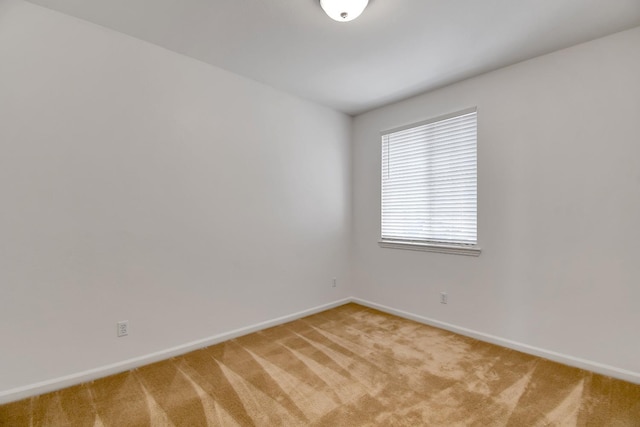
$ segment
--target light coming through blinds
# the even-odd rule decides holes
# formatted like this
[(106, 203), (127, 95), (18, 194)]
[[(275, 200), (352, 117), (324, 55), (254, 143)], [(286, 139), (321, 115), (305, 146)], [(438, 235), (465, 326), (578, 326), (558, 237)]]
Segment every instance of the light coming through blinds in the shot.
[(383, 134), (382, 141), (382, 239), (393, 241), (442, 244), (475, 245), (477, 241), (477, 113), (474, 109), (438, 120), (420, 124)]

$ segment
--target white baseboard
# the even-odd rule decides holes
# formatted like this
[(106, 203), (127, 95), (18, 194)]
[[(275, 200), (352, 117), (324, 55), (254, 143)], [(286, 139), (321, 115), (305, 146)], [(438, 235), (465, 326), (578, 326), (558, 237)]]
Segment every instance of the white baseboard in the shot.
[(352, 297), (340, 300), (270, 320), (191, 342), (164, 350), (93, 369), (32, 384), (8, 390), (0, 391), (0, 404), (8, 403), (29, 397), (57, 390), (126, 371), (183, 354), (258, 331), (275, 326), (330, 309), (353, 301)]
[(288, 322), (352, 302), (384, 312), (487, 342), (568, 365), (638, 384), (640, 384), (640, 373), (626, 370), (584, 359), (571, 356), (513, 341), (488, 334), (439, 321), (358, 298), (350, 297), (295, 313), (184, 344), (164, 350), (135, 358), (69, 375), (56, 378), (0, 392), (0, 404), (8, 403), (29, 397), (57, 390), (137, 368), (152, 363), (174, 357), (202, 348)]
[(477, 331), (432, 319), (379, 304), (357, 298), (351, 298), (352, 302), (387, 313), (446, 330), (483, 341), (554, 361), (563, 364), (583, 369), (637, 384), (640, 384), (640, 373), (626, 370), (584, 359), (571, 356), (513, 341)]

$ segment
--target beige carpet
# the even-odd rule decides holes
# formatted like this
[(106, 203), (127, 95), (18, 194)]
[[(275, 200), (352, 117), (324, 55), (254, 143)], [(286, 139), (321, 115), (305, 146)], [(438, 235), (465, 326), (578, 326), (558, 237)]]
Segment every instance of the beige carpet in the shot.
[(576, 426), (640, 426), (640, 386), (579, 370), (385, 314), (352, 303), (319, 314), (125, 373), (0, 407), (0, 426), (207, 426), (300, 426), (311, 425), (334, 426)]

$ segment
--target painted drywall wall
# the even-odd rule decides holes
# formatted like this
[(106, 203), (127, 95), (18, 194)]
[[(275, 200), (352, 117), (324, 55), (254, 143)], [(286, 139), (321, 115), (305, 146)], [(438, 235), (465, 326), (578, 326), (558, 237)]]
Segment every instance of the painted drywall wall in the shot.
[[(363, 299), (427, 318), (550, 351), (631, 372), (640, 378), (640, 341), (637, 334), (640, 323), (640, 226), (640, 53), (640, 27), (489, 73), (430, 93), (360, 115), (354, 121), (353, 159), (354, 265), (352, 271), (356, 295)], [(483, 250), (480, 258), (382, 248), (378, 246), (380, 219), (380, 131), (475, 106), (478, 110), (479, 244)], [(449, 304), (439, 304), (439, 292), (449, 292)]]
[[(142, 356), (338, 300), (353, 293), (349, 288), (350, 196), (350, 140), (351, 118), (172, 52), (38, 6), (16, 0), (4, 0), (0, 5), (0, 282), (0, 393)], [(118, 320), (130, 321), (130, 336), (116, 338)], [(331, 287), (332, 277), (338, 278), (338, 287)]]

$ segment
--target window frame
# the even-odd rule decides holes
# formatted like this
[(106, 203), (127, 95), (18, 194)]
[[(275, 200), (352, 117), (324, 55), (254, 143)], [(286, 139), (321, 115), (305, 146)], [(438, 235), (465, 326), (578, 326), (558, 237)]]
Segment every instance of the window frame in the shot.
[[(398, 249), (433, 252), (471, 256), (478, 256), (482, 253), (479, 244), (479, 203), (478, 190), (479, 186), (478, 171), (479, 167), (478, 156), (479, 139), (477, 130), (478, 128), (478, 111), (477, 107), (473, 107), (442, 115), (380, 132), (380, 154), (384, 148), (384, 136), (394, 133), (442, 121), (471, 113), (476, 113), (476, 196), (476, 244), (458, 243), (447, 243), (432, 241), (401, 239), (386, 239), (382, 238), (382, 187), (383, 183), (382, 168), (382, 163), (378, 169), (381, 174), (379, 182), (380, 188), (380, 208), (379, 237), (378, 244), (382, 248)], [(380, 155), (380, 161), (382, 161), (382, 155)]]

